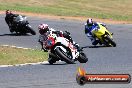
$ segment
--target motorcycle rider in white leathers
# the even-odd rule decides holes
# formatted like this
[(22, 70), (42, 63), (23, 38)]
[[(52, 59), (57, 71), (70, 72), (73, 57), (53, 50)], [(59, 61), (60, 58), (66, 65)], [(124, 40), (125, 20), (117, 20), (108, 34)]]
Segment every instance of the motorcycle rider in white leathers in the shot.
[(48, 28), (50, 27), (46, 24), (40, 24), (38, 27), (40, 35), (39, 34), (39, 39), (38, 43), (39, 41), (41, 45), (43, 50), (46, 51), (47, 51), (44, 46), (43, 43), (43, 42), (47, 40), (47, 36), (50, 34), (54, 33), (60, 35), (58, 36), (62, 36), (69, 40), (72, 44), (73, 43), (74, 46), (78, 49), (80, 49), (79, 44), (75, 43), (72, 39), (69, 32), (65, 31), (64, 32), (62, 31), (56, 31), (56, 30), (52, 28)]

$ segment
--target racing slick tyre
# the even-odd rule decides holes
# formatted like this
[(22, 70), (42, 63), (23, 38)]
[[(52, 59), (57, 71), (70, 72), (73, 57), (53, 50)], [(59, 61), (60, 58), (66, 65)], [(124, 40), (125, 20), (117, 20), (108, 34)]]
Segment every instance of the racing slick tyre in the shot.
[(59, 60), (59, 58), (51, 53), (49, 53), (49, 54), (48, 60), (49, 64), (57, 63), (55, 62)]
[(108, 36), (106, 36), (105, 39), (105, 41), (108, 41), (108, 44), (114, 47), (116, 47), (116, 43)]
[(50, 64), (52, 64), (56, 62), (53, 58), (48, 58), (49, 65)]
[(27, 28), (29, 32), (33, 35), (36, 35), (36, 32), (32, 29), (30, 25), (27, 25)]
[(60, 59), (64, 61), (68, 64), (74, 64), (74, 59), (73, 61), (72, 56), (69, 55), (60, 48), (58, 46), (55, 50), (56, 53)]
[(89, 60), (88, 59), (85, 54), (86, 53), (81, 52), (78, 58), (78, 61), (81, 63), (85, 63)]

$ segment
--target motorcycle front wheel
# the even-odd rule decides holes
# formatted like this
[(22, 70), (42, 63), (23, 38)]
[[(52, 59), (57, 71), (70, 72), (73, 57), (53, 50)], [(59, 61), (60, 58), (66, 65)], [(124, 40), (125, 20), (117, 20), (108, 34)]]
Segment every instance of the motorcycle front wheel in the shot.
[(27, 25), (27, 28), (29, 32), (33, 35), (36, 35), (36, 32), (32, 29), (30, 25)]
[(85, 54), (86, 53), (81, 52), (78, 58), (78, 61), (81, 63), (85, 63), (89, 60), (88, 59)]
[(74, 59), (73, 61), (72, 56), (69, 55), (60, 48), (58, 46), (55, 50), (56, 54), (58, 55), (60, 59), (64, 61), (68, 64), (74, 64)]
[(116, 47), (116, 43), (107, 35), (104, 39), (104, 40), (107, 44), (109, 46), (110, 45), (114, 47)]

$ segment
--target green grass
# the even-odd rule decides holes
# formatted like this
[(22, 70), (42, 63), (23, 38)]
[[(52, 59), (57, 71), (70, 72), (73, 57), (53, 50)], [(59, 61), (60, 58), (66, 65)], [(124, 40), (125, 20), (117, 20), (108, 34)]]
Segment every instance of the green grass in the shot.
[(61, 16), (80, 16), (96, 18), (107, 19), (128, 21), (132, 21), (132, 4), (131, 6), (132, 0), (49, 0), (51, 1), (47, 0), (11, 0), (13, 2), (9, 2), (11, 1), (9, 0), (0, 0), (0, 10), (4, 10), (9, 9), (18, 11), (22, 11), (38, 13), (54, 15)]
[(38, 50), (33, 50), (29, 49), (27, 50), (15, 48), (10, 47), (0, 46), (0, 65), (13, 65), (17, 64), (32, 63), (46, 61), (48, 57), (48, 54), (45, 52)]

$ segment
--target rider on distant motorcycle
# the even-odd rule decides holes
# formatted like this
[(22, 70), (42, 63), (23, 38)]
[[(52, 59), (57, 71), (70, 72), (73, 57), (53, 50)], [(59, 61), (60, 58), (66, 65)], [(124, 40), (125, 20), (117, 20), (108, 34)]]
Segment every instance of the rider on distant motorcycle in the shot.
[(97, 25), (97, 27), (99, 23), (100, 24), (105, 27), (106, 27), (106, 24), (101, 23), (97, 22), (92, 22), (94, 21), (90, 18), (88, 19), (87, 20), (87, 21), (85, 25), (85, 33), (87, 36), (91, 41), (93, 45), (97, 45), (99, 42), (101, 44), (99, 40), (97, 39), (95, 39), (97, 38), (93, 36), (91, 32), (92, 32), (93, 28), (92, 27)]
[(5, 20), (9, 27), (11, 33), (12, 31), (13, 33), (13, 19), (19, 15), (17, 14), (13, 14), (12, 11), (8, 10), (6, 10), (6, 15)]
[(73, 43), (74, 46), (78, 49), (80, 49), (79, 44), (75, 43), (72, 39), (69, 32), (65, 31), (64, 32), (62, 31), (57, 31), (52, 28), (48, 28), (50, 27), (46, 24), (40, 24), (38, 28), (39, 29), (40, 37), (39, 35), (39, 39), (38, 43), (39, 41), (41, 45), (43, 50), (46, 51), (47, 51), (43, 45), (43, 42), (47, 40), (47, 36), (50, 34), (54, 33), (60, 36), (60, 37), (64, 37), (68, 39), (71, 43)]

